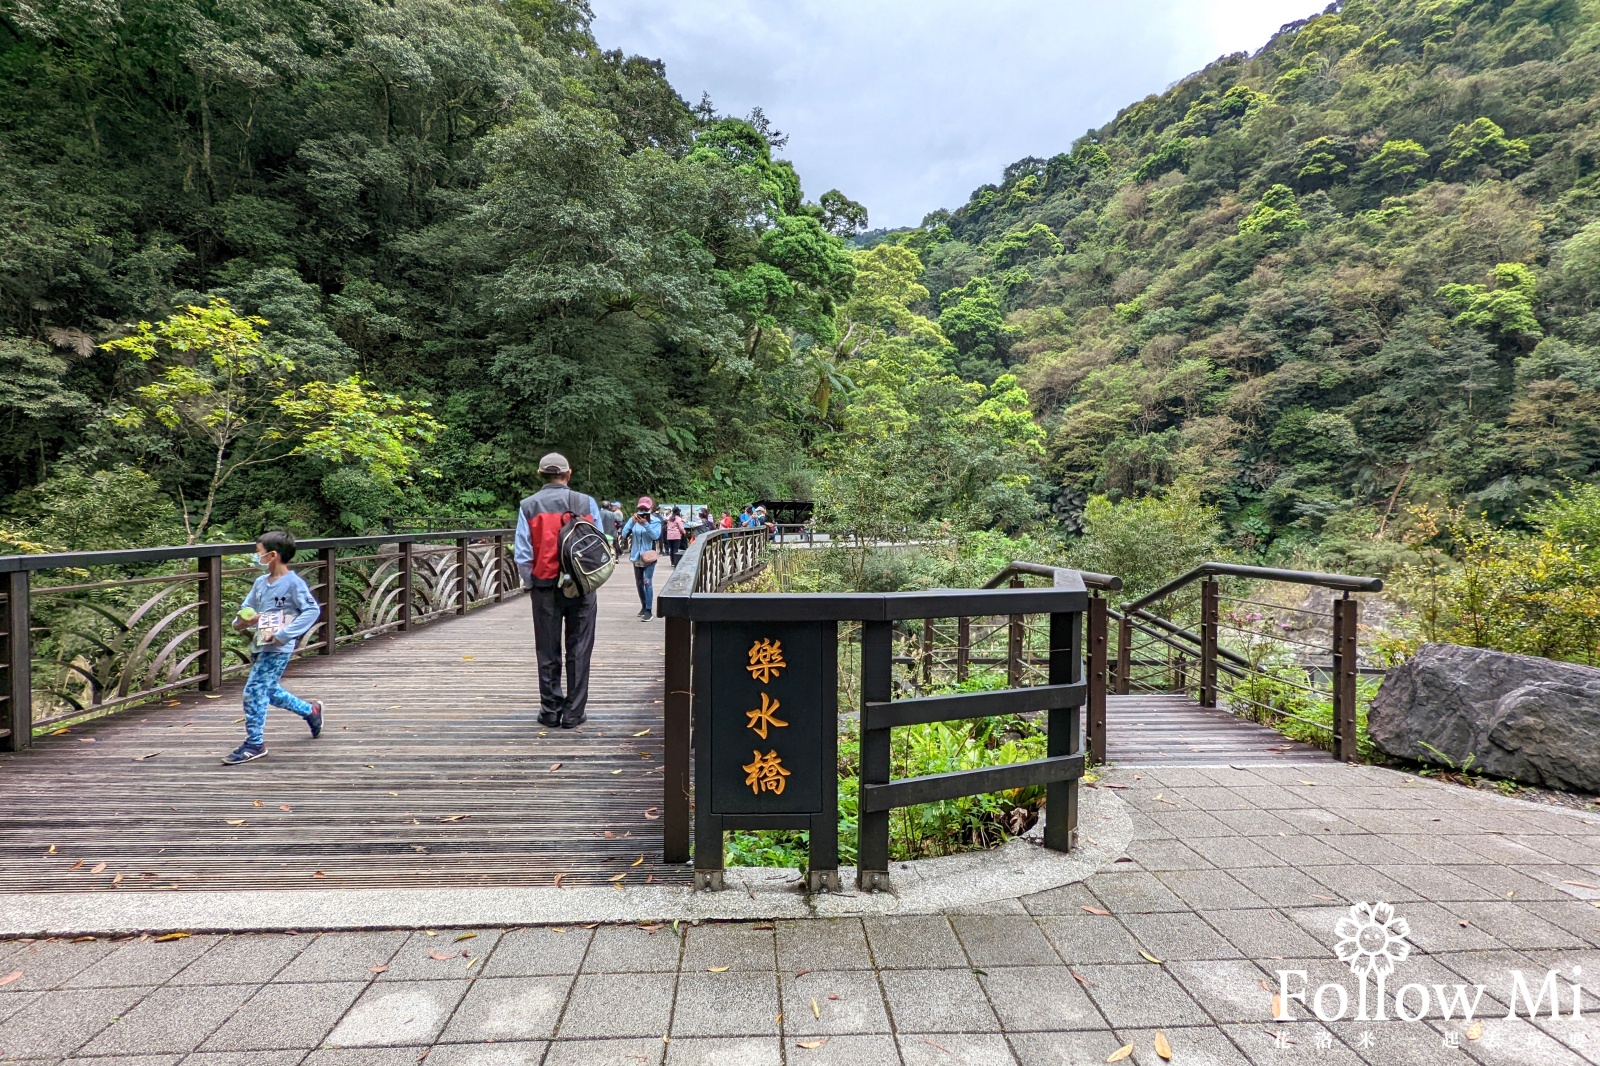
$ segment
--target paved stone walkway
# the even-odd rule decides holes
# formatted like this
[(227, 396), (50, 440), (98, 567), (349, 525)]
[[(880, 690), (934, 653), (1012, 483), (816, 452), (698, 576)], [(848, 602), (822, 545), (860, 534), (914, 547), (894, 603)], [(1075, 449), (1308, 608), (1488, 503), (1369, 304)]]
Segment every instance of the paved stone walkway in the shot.
[[(138, 1066), (595, 1066), (644, 1063), (1037, 1066), (1103, 1062), (1130, 1043), (1128, 1062), (1156, 1066), (1158, 1030), (1179, 1064), (1570, 1064), (1600, 1059), (1600, 1029), (1591, 1018), (1506, 1018), (1516, 969), (1536, 992), (1547, 970), (1558, 970), (1563, 1013), (1571, 1012), (1570, 984), (1599, 978), (1600, 817), (1524, 804), (1385, 771), (1329, 765), (1110, 772), (1105, 779), (1134, 810), (1135, 838), (1122, 861), (1063, 889), (947, 915), (721, 924), (194, 936), (170, 941), (0, 943), (0, 998), (0, 1061)], [(1359, 984), (1334, 953), (1335, 925), (1357, 901), (1387, 900), (1409, 924), (1410, 956), (1397, 963), (1389, 986), (1484, 984), (1478, 1026), (1440, 1020), (1436, 1003), (1422, 1021), (1369, 1020), (1318, 1022), (1295, 1000), (1289, 1024), (1270, 1021), (1278, 970), (1306, 971), (1290, 991)]]

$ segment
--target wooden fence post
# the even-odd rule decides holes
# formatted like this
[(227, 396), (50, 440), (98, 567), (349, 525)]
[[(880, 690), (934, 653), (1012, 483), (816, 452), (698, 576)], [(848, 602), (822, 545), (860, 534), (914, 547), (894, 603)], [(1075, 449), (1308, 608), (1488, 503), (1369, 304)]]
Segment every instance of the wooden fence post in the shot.
[[(1048, 685), (1075, 684), (1082, 680), (1082, 633), (1079, 613), (1053, 613), (1049, 617)], [(1058, 851), (1072, 851), (1077, 839), (1079, 810), (1078, 778), (1046, 784), (1044, 842), (1046, 847)], [(1076, 755), (1080, 747), (1080, 706), (1048, 710), (1047, 715), (1047, 755), (1051, 757)]]
[(456, 615), (463, 615), (467, 614), (470, 595), (469, 569), (470, 557), (467, 538), (458, 538), (456, 554), (457, 584), (457, 596)]
[(413, 566), (413, 543), (409, 540), (399, 543), (399, 575), (400, 587), (399, 604), (400, 614), (399, 619), (401, 632), (408, 632), (412, 627), (412, 588)]
[(337, 635), (337, 612), (338, 602), (337, 591), (336, 548), (322, 548), (319, 553), (323, 577), (322, 591), (318, 598), (323, 614), (321, 624), (323, 628), (323, 644), (320, 650), (321, 655), (332, 655), (335, 651)]
[(1360, 605), (1346, 593), (1344, 598), (1333, 601), (1332, 689), (1334, 720), (1334, 756), (1347, 763), (1359, 762), (1357, 698), (1357, 634)]
[(203, 691), (215, 691), (221, 687), (223, 679), (222, 589), (222, 558), (219, 554), (199, 558), (197, 568), (201, 576), (198, 582), (198, 638), (204, 666), (200, 687)]
[(956, 673), (956, 681), (960, 683), (968, 680), (971, 645), (970, 627), (971, 619), (964, 616), (957, 619), (957, 641), (955, 667)]
[(9, 731), (9, 735), (0, 738), (0, 750), (19, 751), (30, 746), (32, 741), (31, 648), (30, 571), (18, 570), (8, 574), (6, 622), (6, 655), (4, 665), (6, 672), (6, 694), (5, 715), (0, 721)]
[(1219, 612), (1219, 587), (1216, 579), (1207, 579), (1202, 583), (1201, 620), (1201, 657), (1200, 702), (1202, 707), (1213, 708), (1217, 707), (1217, 659)]
[(665, 621), (664, 734), (665, 753), (664, 790), (662, 812), (663, 862), (686, 863), (690, 857), (691, 821), (690, 764), (693, 705), (693, 651), (692, 624), (688, 619), (668, 616)]
[[(861, 786), (889, 783), (891, 775), (891, 728), (868, 728), (872, 723), (867, 704), (892, 700), (893, 627), (891, 622), (867, 621), (861, 626), (861, 719), (859, 779)], [(858, 889), (865, 891), (887, 890), (889, 886), (889, 810), (868, 812), (863, 810), (858, 815)]]
[(1133, 632), (1131, 619), (1125, 615), (1119, 621), (1119, 639), (1116, 686), (1116, 693), (1122, 695), (1129, 694), (1131, 681)]
[(921, 663), (922, 683), (925, 688), (931, 688), (933, 683), (934, 648), (934, 620), (930, 617), (924, 619), (921, 643)]
[[(1023, 680), (1023, 666), (1025, 627), (1023, 615), (1010, 615), (1008, 629), (1007, 664), (1008, 687), (1021, 687)], [(1021, 576), (1013, 576), (1009, 584), (1011, 588), (1021, 588), (1025, 585)]]
[(1089, 672), (1087, 696), (1088, 735), (1090, 756), (1097, 765), (1106, 762), (1106, 722), (1108, 679), (1108, 617), (1106, 600), (1095, 593), (1088, 601), (1088, 623)]

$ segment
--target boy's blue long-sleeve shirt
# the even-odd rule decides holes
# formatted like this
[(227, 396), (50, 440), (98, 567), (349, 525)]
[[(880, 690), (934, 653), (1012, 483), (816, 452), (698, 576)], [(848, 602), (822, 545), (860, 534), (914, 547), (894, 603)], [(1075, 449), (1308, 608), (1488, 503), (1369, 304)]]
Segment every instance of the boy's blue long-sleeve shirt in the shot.
[(268, 654), (288, 654), (294, 651), (298, 640), (316, 624), (321, 614), (321, 609), (307, 584), (298, 574), (291, 571), (274, 581), (269, 573), (258, 577), (240, 606), (255, 609), (269, 625), (274, 621), (274, 615), (281, 617), (282, 623), (274, 628), (280, 643), (262, 643), (259, 638), (259, 627), (253, 643), (254, 650)]

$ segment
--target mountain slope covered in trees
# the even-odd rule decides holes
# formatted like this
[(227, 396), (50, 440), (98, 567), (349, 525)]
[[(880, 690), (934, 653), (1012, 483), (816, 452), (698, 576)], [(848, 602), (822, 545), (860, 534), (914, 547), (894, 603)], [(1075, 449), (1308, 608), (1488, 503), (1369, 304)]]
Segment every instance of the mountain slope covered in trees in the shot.
[[(810, 201), (761, 113), (735, 119), (680, 100), (657, 63), (599, 48), (585, 0), (49, 0), (0, 6), (0, 470), (0, 511), (47, 543), (96, 546), (202, 535), (203, 500), (216, 496), (215, 520), (242, 536), (273, 523), (313, 532), (372, 529), (389, 517), (426, 513), (459, 519), (509, 514), (544, 451), (566, 450), (591, 491), (786, 491), (805, 476), (820, 371), (804, 350), (832, 339), (838, 302), (851, 291), (855, 263), (841, 237), (865, 228), (865, 210), (835, 191)], [(135, 324), (165, 322), (161, 339)]]
[(1351, 0), (1281, 32), (1256, 55), (1233, 55), (1130, 107), (1058, 156), (1019, 160), (957, 210), (930, 214), (920, 229), (872, 236), (918, 252), (935, 314), (963, 373), (985, 381), (1004, 371), (1019, 374), (1047, 436), (1041, 479), (1069, 516), (1086, 493), (1142, 495), (1182, 481), (1219, 506), (1243, 549), (1375, 531), (1412, 501), (1454, 502), (1502, 521), (1575, 480), (1593, 479), (1600, 459), (1600, 5), (1590, 0)]

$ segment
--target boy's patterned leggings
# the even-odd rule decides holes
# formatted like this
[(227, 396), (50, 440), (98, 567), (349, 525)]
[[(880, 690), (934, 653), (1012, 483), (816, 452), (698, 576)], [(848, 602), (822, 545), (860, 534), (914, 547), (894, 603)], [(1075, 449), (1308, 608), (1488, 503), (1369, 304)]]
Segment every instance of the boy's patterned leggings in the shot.
[(288, 654), (260, 653), (255, 658), (242, 695), (246, 721), (246, 743), (253, 745), (264, 745), (264, 727), (269, 705), (286, 709), (303, 718), (309, 717), (313, 711), (312, 705), (282, 688), (279, 682), (292, 657)]

